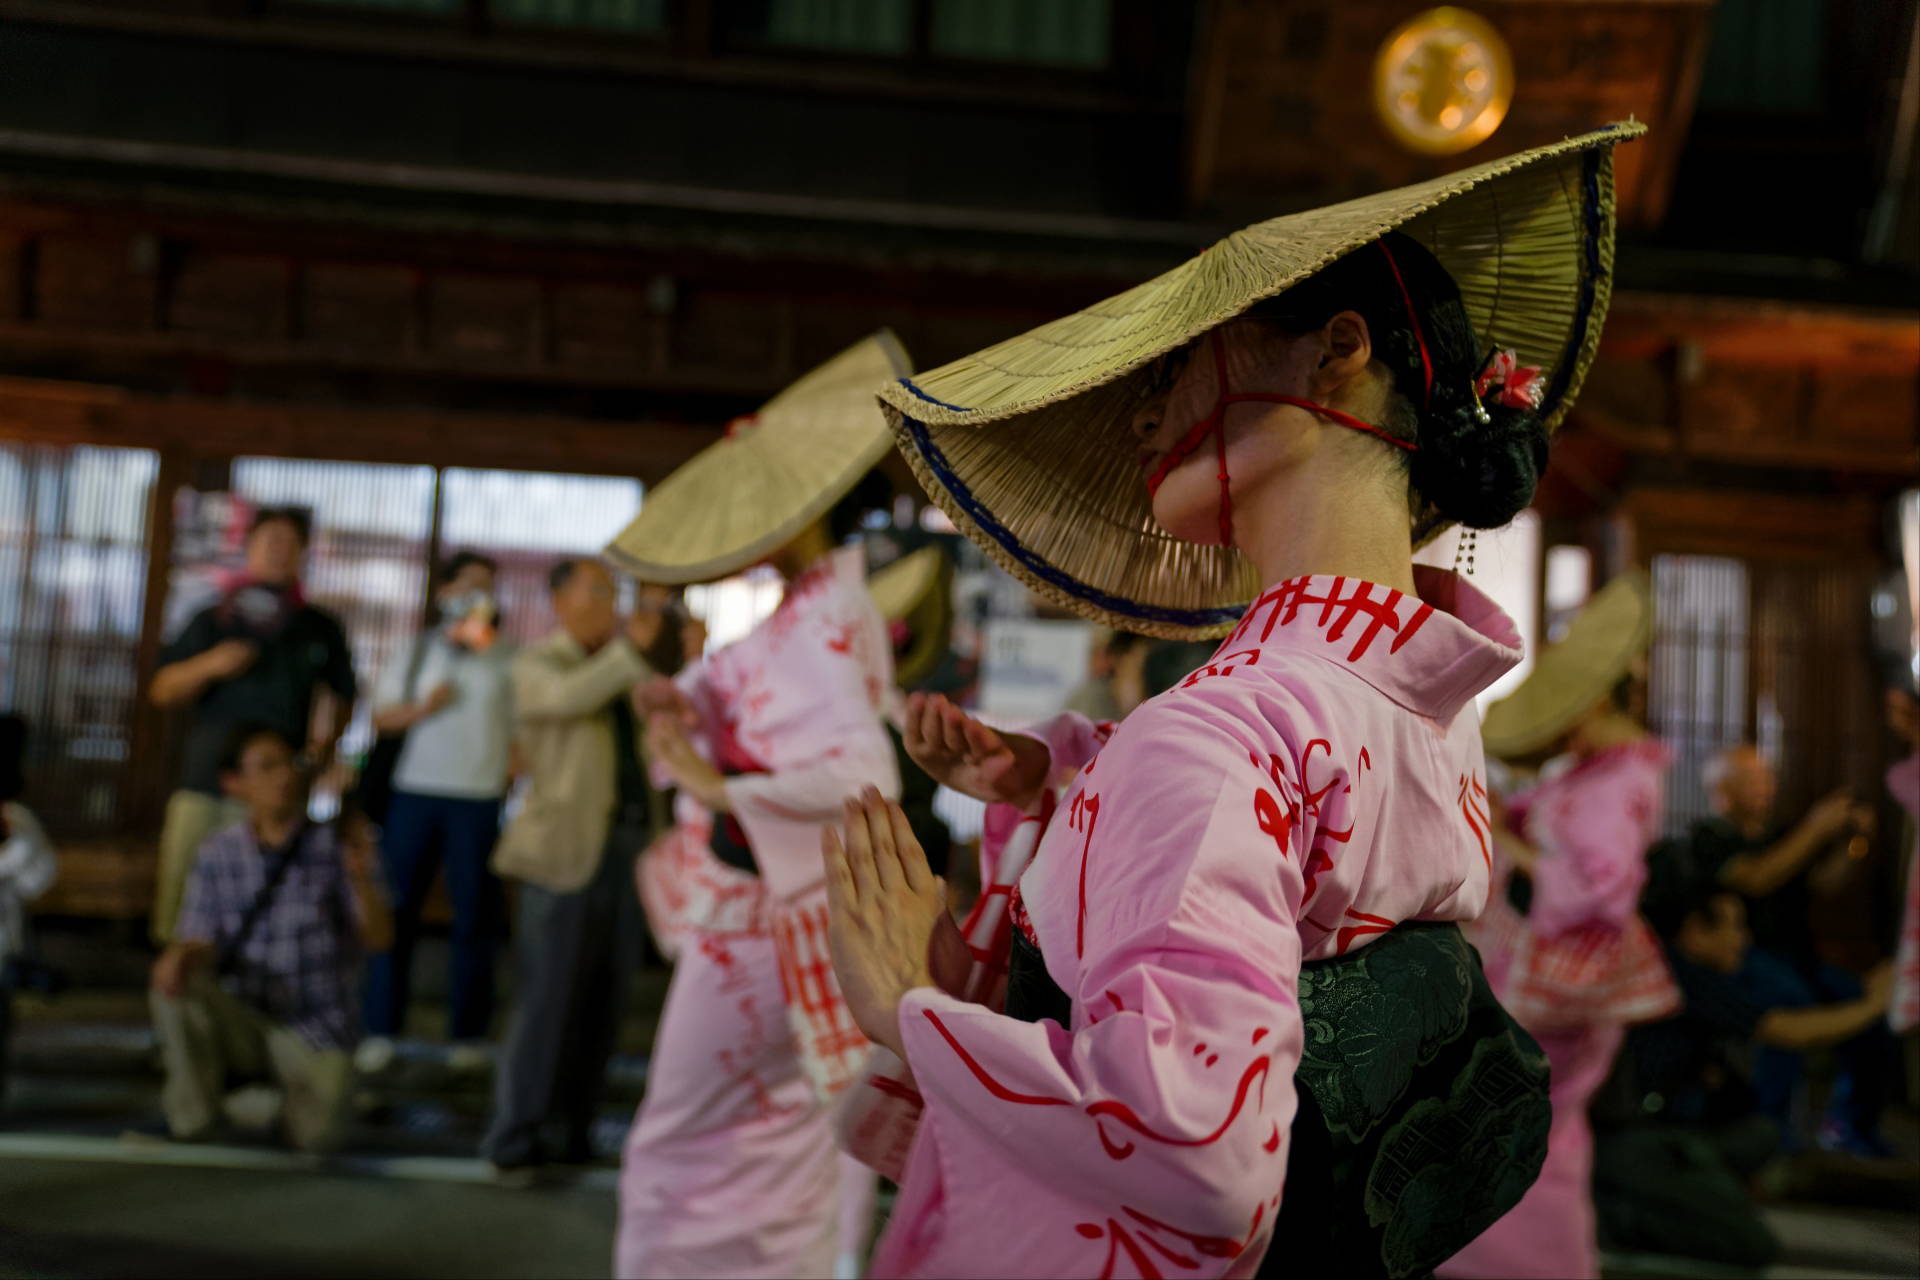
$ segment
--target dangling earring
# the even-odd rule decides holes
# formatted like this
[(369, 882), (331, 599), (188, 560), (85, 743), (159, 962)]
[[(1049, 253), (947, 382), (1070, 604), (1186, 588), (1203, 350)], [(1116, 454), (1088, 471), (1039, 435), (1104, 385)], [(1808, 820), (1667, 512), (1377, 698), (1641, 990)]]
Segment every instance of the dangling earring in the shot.
[(1465, 564), (1464, 574), (1471, 576), (1474, 572), (1477, 549), (1477, 529), (1468, 529), (1463, 531), (1456, 547), (1456, 555), (1453, 569), (1456, 574), (1461, 573), (1463, 559)]

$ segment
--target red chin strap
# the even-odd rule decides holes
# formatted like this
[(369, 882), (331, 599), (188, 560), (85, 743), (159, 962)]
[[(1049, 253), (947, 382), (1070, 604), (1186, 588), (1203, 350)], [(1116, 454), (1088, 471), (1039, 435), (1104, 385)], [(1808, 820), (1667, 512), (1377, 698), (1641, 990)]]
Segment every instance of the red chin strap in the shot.
[(1220, 487), (1220, 545), (1232, 545), (1232, 527), (1230, 480), (1227, 464), (1224, 421), (1229, 405), (1252, 402), (1286, 404), (1301, 408), (1342, 426), (1369, 434), (1397, 448), (1414, 453), (1416, 444), (1393, 436), (1381, 428), (1312, 401), (1280, 394), (1252, 393), (1227, 394), (1227, 370), (1223, 344), (1217, 327), (1208, 336), (1216, 367), (1217, 398), (1209, 415), (1196, 422), (1162, 458), (1147, 483), (1150, 495), (1155, 495), (1168, 476), (1202, 445), (1209, 435), (1215, 435), (1219, 469), (1217, 477)]

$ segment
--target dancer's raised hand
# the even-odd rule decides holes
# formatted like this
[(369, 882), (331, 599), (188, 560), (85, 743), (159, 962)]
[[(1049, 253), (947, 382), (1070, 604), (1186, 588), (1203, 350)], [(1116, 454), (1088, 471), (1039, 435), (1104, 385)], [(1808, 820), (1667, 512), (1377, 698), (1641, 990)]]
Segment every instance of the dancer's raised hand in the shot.
[(1037, 800), (1050, 770), (1050, 754), (1045, 744), (1030, 736), (993, 730), (940, 696), (916, 693), (908, 698), (903, 737), (909, 755), (934, 781), (986, 803), (1009, 803), (1024, 809)]

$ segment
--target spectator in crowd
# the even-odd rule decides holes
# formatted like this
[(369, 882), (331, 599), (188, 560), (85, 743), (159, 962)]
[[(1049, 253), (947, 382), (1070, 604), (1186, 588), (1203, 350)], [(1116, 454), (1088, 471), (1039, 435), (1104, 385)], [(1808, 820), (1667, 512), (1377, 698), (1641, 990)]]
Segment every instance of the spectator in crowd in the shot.
[[(502, 1172), (529, 1170), (552, 1159), (571, 1164), (592, 1159), (590, 1134), (623, 997), (625, 944), (637, 926), (632, 864), (655, 824), (655, 800), (641, 752), (632, 690), (652, 671), (643, 653), (657, 642), (664, 621), (660, 608), (648, 604), (621, 623), (610, 572), (594, 559), (569, 559), (554, 566), (549, 579), (558, 630), (513, 658), (512, 677), (516, 729), (531, 783), (524, 807), (503, 833), (493, 861), (496, 872), (519, 881), (515, 927), (517, 1001), (496, 1081), (494, 1114), (482, 1148), (487, 1159)], [(558, 1127), (557, 1144), (544, 1130)]]
[(494, 561), (464, 551), (449, 559), (439, 572), (435, 599), (441, 621), (388, 664), (376, 684), (371, 713), (376, 732), (404, 736), (392, 770), (391, 795), (382, 818), (381, 850), (395, 915), (395, 945), (369, 963), (366, 999), (366, 1038), (356, 1058), (362, 1071), (375, 1074), (389, 1064), (408, 1009), (412, 955), (424, 906), (442, 865), (453, 910), (449, 1023), (455, 1069), (481, 1065), (494, 1002), (495, 946), (500, 933), (501, 887), (489, 868), (508, 784), (513, 726), (510, 653), (495, 635)]
[(1822, 1005), (1771, 1006), (1755, 1001), (1740, 976), (1751, 949), (1744, 898), (1717, 884), (1695, 882), (1651, 887), (1643, 909), (1664, 942), (1685, 1003), (1675, 1017), (1633, 1028), (1617, 1069), (1594, 1112), (1596, 1126), (1595, 1193), (1602, 1236), (1613, 1248), (1683, 1255), (1757, 1269), (1773, 1261), (1779, 1246), (1749, 1197), (1747, 1182), (1780, 1147), (1781, 1129), (1760, 1107), (1746, 1066), (1756, 1044), (1798, 1054), (1851, 1039), (1885, 1015), (1892, 982), (1891, 966), (1876, 968), (1856, 997)]
[[(169, 800), (160, 841), (160, 861), (151, 925), (156, 942), (169, 941), (196, 852), (209, 834), (238, 822), (245, 814), (223, 795), (219, 763), (224, 746), (237, 724), (266, 724), (281, 730), (316, 770), (323, 765), (350, 717), (356, 686), (347, 640), (337, 619), (304, 600), (299, 576), (310, 533), (309, 517), (297, 509), (268, 507), (256, 512), (247, 535), (245, 572), (215, 604), (198, 613), (163, 651), (149, 693), (156, 706), (191, 708), (178, 787)], [(316, 696), (324, 689), (334, 696), (327, 715), (314, 715)]]
[[(1777, 778), (1771, 765), (1752, 744), (1739, 744), (1716, 755), (1702, 774), (1715, 813), (1693, 825), (1683, 837), (1661, 843), (1649, 857), (1652, 896), (1683, 891), (1676, 886), (1721, 886), (1744, 898), (1754, 940), (1738, 978), (1749, 1001), (1761, 1007), (1804, 1007), (1859, 998), (1862, 990), (1858, 976), (1820, 959), (1811, 919), (1814, 898), (1838, 891), (1858, 864), (1841, 838), (1871, 831), (1872, 813), (1842, 789), (1827, 795), (1790, 827), (1774, 823)], [(1877, 1134), (1879, 1116), (1896, 1072), (1896, 1050), (1885, 1028), (1873, 1027), (1842, 1050), (1842, 1065), (1819, 1136), (1823, 1146), (1868, 1155), (1886, 1154)], [(1779, 1121), (1791, 1143), (1790, 1113), (1804, 1068), (1802, 1055), (1773, 1046), (1761, 1050), (1752, 1080), (1762, 1109)]]
[(246, 817), (208, 838), (193, 864), (173, 940), (152, 965), (150, 1003), (167, 1073), (161, 1101), (169, 1133), (179, 1141), (211, 1137), (224, 1115), (237, 1121), (228, 1088), (264, 1076), (277, 1085), (279, 1118), (290, 1143), (305, 1152), (335, 1150), (343, 1140), (352, 1073), (350, 1054), (359, 1030), (354, 998), (361, 955), (389, 945), (392, 926), (368, 824), (350, 805), (332, 825), (307, 821), (305, 780), (296, 761), (296, 740), (276, 725), (238, 726), (217, 763), (223, 784)]
[(26, 904), (45, 892), (53, 882), (57, 868), (55, 849), (34, 815), (17, 799), (23, 788), (24, 723), (18, 716), (0, 716), (0, 1098), (5, 1098), (13, 996), (27, 948)]

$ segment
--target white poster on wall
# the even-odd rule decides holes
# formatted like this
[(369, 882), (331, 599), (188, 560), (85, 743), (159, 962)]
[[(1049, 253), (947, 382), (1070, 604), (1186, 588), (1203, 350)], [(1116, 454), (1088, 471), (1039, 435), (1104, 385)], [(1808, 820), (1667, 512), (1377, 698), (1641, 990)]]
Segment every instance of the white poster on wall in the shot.
[(1061, 711), (1071, 693), (1087, 678), (1096, 631), (1090, 624), (1072, 621), (996, 618), (987, 620), (980, 686), (980, 711), (997, 720), (1044, 717)]

